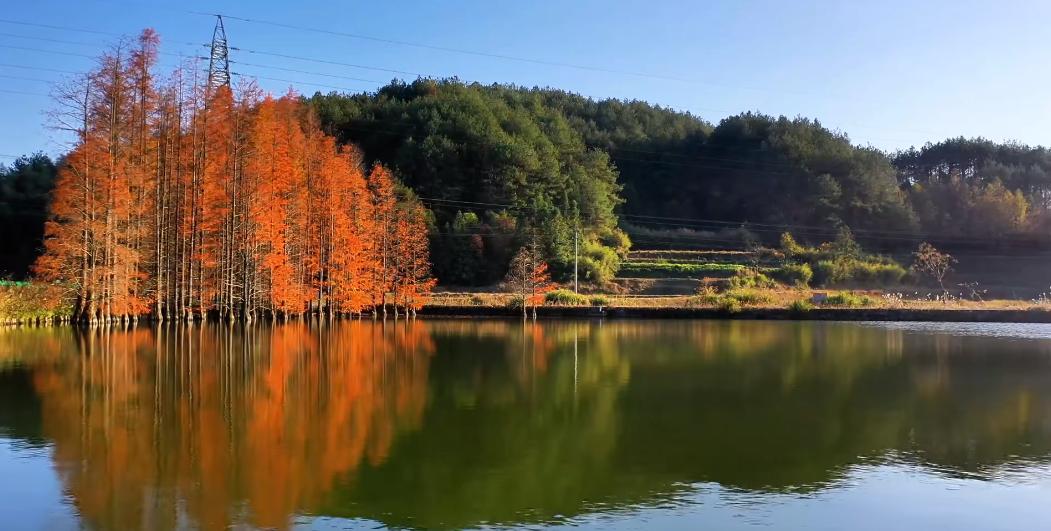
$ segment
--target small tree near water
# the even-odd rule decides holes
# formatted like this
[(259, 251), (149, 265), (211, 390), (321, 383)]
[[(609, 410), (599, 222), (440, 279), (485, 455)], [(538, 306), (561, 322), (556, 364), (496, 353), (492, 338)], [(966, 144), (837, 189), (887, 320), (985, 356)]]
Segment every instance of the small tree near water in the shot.
[(953, 270), (952, 265), (957, 262), (952, 256), (947, 253), (943, 253), (927, 242), (923, 242), (913, 254), (914, 260), (911, 268), (915, 273), (926, 276), (936, 281), (943, 291), (944, 296), (948, 297), (948, 291), (945, 287), (944, 283), (944, 279), (947, 274)]
[(523, 319), (527, 317), (527, 311), (531, 305), (534, 318), (536, 318), (536, 306), (543, 303), (545, 293), (555, 288), (551, 281), (547, 264), (543, 259), (536, 244), (521, 247), (512, 259), (505, 281), (512, 291), (522, 298)]

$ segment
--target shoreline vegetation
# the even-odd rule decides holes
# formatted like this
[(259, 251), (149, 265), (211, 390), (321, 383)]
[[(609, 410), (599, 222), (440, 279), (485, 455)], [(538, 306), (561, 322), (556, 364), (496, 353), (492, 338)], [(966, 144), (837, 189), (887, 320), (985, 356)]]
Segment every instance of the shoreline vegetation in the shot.
[[(979, 301), (956, 298), (920, 297), (916, 292), (910, 295), (872, 290), (827, 290), (783, 287), (764, 289), (730, 290), (720, 294), (670, 295), (636, 295), (593, 293), (575, 293), (565, 288), (547, 292), (543, 301), (531, 306), (533, 319), (566, 318), (666, 318), (877, 321), (918, 321), (1051, 323), (1051, 299), (1019, 300), (999, 299)], [(385, 317), (378, 311), (333, 314), (321, 313), (298, 315), (271, 321), (355, 318), (399, 320), (420, 317), (469, 317), (492, 318), (523, 317), (521, 296), (510, 292), (438, 292), (430, 294), (416, 312)], [(58, 297), (60, 290), (42, 284), (0, 282), (0, 326), (79, 324), (73, 318), (72, 306)], [(116, 321), (112, 325), (165, 322), (147, 313), (135, 319)], [(223, 321), (217, 314), (205, 319), (199, 316), (181, 322)]]

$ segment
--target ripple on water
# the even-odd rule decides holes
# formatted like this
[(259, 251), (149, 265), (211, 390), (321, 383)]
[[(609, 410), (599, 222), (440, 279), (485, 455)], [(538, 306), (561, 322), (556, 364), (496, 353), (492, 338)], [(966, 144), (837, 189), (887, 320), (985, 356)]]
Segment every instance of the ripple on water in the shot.
[(860, 323), (864, 326), (911, 332), (936, 333), (963, 336), (1024, 339), (1051, 339), (1051, 324), (1043, 323), (994, 323), (972, 322), (924, 322), (907, 321), (903, 322), (870, 322)]

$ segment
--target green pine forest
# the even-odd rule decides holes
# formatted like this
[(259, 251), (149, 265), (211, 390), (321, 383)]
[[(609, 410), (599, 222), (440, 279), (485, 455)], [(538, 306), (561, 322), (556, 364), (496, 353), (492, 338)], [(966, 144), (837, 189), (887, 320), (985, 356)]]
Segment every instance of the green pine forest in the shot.
[[(791, 232), (803, 243), (829, 241), (846, 226), (866, 250), (899, 253), (926, 239), (948, 249), (998, 247), (1002, 253), (1045, 247), (1051, 201), (1051, 153), (1041, 147), (960, 137), (892, 153), (853, 144), (845, 132), (831, 130), (812, 118), (775, 117), (747, 111), (714, 124), (694, 115), (639, 101), (595, 100), (561, 90), (422, 79), (410, 83), (395, 81), (373, 93), (314, 95), (306, 99), (316, 110), (324, 129), (344, 142), (360, 145), (367, 163), (381, 162), (420, 197), (431, 213), (431, 254), (437, 278), (445, 285), (478, 286), (500, 281), (514, 252), (526, 242), (540, 245), (558, 279), (572, 273), (575, 231), (579, 236), (581, 275), (591, 281), (612, 279), (629, 248), (677, 248), (703, 237), (714, 247), (734, 248), (742, 230), (774, 246), (782, 232)], [(0, 167), (0, 225), (9, 236), (0, 239), (0, 276), (24, 278), (40, 247), (48, 196), (59, 162), (37, 153)]]

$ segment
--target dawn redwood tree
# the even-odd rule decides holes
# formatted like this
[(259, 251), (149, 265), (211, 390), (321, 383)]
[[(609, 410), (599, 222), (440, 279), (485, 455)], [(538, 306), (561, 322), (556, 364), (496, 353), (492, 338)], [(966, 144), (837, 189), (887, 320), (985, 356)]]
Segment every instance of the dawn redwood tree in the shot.
[(397, 236), (395, 215), (396, 203), (395, 186), (393, 178), (388, 168), (376, 163), (369, 174), (367, 181), (373, 207), (372, 212), (372, 247), (374, 255), (372, 266), (373, 275), (372, 286), (374, 306), (378, 305), (384, 317), (387, 313), (387, 294), (393, 291), (394, 272), (393, 267), (396, 262), (394, 241)]
[(397, 306), (399, 302), (405, 310), (406, 316), (414, 315), (437, 282), (431, 275), (428, 249), (429, 245), (426, 210), (418, 201), (410, 199), (403, 202), (396, 212), (394, 247), (394, 274), (395, 316), (397, 316)]
[(369, 306), (373, 290), (371, 223), (372, 219), (370, 197), (361, 166), (361, 153), (351, 147), (339, 149), (331, 137), (324, 137), (316, 145), (320, 148), (311, 160), (311, 173), (316, 177), (310, 181), (309, 216), (311, 239), (306, 263), (315, 298), (312, 304), (319, 312), (334, 313), (359, 313)]
[(539, 246), (535, 242), (520, 248), (511, 261), (505, 281), (508, 286), (514, 293), (522, 298), (523, 319), (527, 317), (527, 310), (531, 305), (533, 318), (536, 319), (536, 307), (542, 304), (545, 293), (555, 288), (551, 281), (548, 265), (543, 259)]
[(33, 267), (38, 276), (66, 288), (75, 300), (74, 319), (87, 323), (126, 321), (151, 313), (158, 319), (195, 319), (211, 313), (227, 320), (255, 318), (259, 313), (291, 318), (310, 313), (327, 315), (385, 311), (390, 293), (394, 303), (414, 312), (433, 285), (427, 246), (428, 214), (416, 200), (401, 198), (393, 174), (377, 164), (366, 178), (359, 150), (340, 146), (320, 129), (316, 118), (293, 92), (279, 98), (262, 95), (252, 83), (212, 89), (203, 85), (192, 65), (162, 80), (154, 74), (159, 38), (147, 29), (133, 45), (120, 44), (102, 58), (96, 70), (60, 89), (55, 123), (76, 133), (76, 142), (59, 170), (45, 231), (45, 252)]

